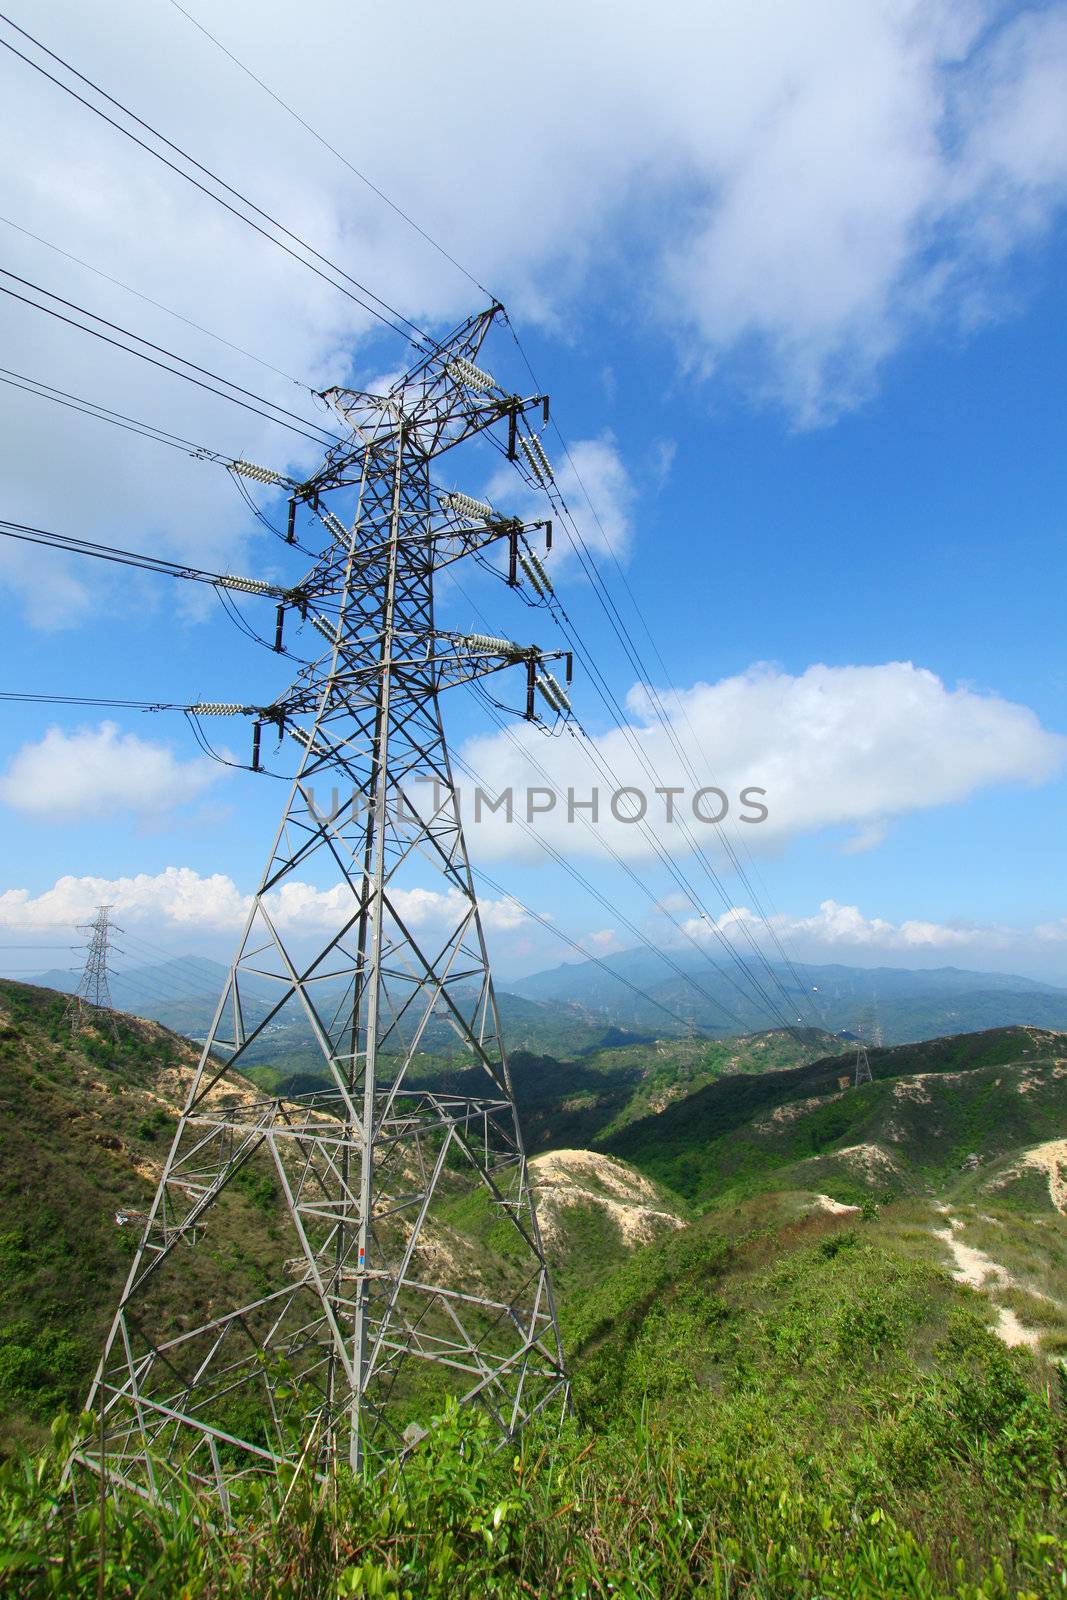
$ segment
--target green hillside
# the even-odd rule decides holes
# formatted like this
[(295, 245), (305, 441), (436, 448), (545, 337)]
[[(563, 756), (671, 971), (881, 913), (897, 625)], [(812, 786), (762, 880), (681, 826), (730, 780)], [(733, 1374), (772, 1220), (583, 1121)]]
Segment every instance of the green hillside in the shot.
[[(4, 981), (0, 985), (0, 1103), (5, 1129), (0, 1176), (0, 1266), (0, 1419), (6, 1444), (39, 1440), (56, 1410), (76, 1408), (84, 1399), (199, 1052), (157, 1023), (116, 1015), (116, 1037), (93, 1026), (73, 1040), (63, 1018), (66, 999), (52, 991)], [(563, 1282), (589, 1277), (582, 1263), (591, 1258), (599, 1269), (618, 1261), (660, 1228), (676, 1226), (684, 1206), (661, 1199), (649, 1181), (608, 1157), (579, 1152), (552, 1170), (532, 1167), (546, 1222), (546, 1249)], [(266, 1161), (254, 1157), (219, 1198), (198, 1249), (182, 1252), (174, 1274), (159, 1274), (154, 1298), (176, 1331), (224, 1287), (250, 1300), (267, 1291), (270, 1273), (287, 1252), (288, 1220)], [(490, 1210), (484, 1193), (468, 1193), (459, 1173), (444, 1172), (440, 1206), (426, 1222), (427, 1249), (445, 1249), (470, 1283), (500, 1287), (514, 1270), (507, 1256), (511, 1233)], [(226, 1073), (214, 1096), (255, 1096), (260, 1090), (238, 1074)]]
[[(575, 1029), (562, 1017), (553, 1022), (558, 1054), (529, 1047), (509, 1047), (510, 1069), (528, 1151), (586, 1145), (647, 1114), (653, 1114), (724, 1073), (761, 1072), (793, 1066), (814, 1056), (849, 1051), (848, 1043), (820, 1030), (772, 1031), (716, 1041), (703, 1037), (630, 1039), (611, 1029)], [(247, 1076), (268, 1093), (296, 1095), (322, 1086), (326, 1080), (319, 1052), (292, 1043), (283, 1029), (266, 1043), (259, 1055), (271, 1057), (249, 1067)], [(484, 1086), (481, 1071), (462, 1058), (422, 1051), (414, 1058), (407, 1081), (446, 1092), (477, 1093)]]
[(723, 1193), (785, 1188), (820, 1189), (841, 1200), (858, 1201), (868, 1194), (922, 1192), (949, 1184), (973, 1155), (983, 1163), (1063, 1134), (1067, 1120), (1067, 1036), (1030, 1028), (1004, 1029), (870, 1051), (873, 1082), (853, 1090), (850, 1061), (831, 1058), (783, 1072), (725, 1076), (668, 1107), (658, 1116), (642, 1118), (596, 1142), (609, 1152), (631, 1162), (681, 1196), (706, 1204)]
[(900, 1242), (907, 1229), (891, 1214), (870, 1224), (810, 1213), (767, 1199), (746, 1203), (725, 1224), (708, 1218), (642, 1251), (567, 1304), (565, 1322), (579, 1413), (560, 1439), (549, 1426), (531, 1429), (514, 1451), (496, 1453), (477, 1416), (449, 1417), (400, 1474), (370, 1483), (293, 1480), (273, 1488), (234, 1484), (229, 1527), (200, 1509), (191, 1491), (172, 1508), (108, 1502), (103, 1537), (94, 1500), (77, 1505), (57, 1484), (63, 1440), (31, 1470), (0, 1469), (0, 1560), (18, 1596), (94, 1596), (102, 1573), (106, 1594), (215, 1597), (518, 1596), (736, 1597), (740, 1600), (888, 1600), (1049, 1600), (1063, 1593), (1067, 1547), (1067, 1430), (1052, 1374), (1027, 1355), (1011, 1352), (985, 1328), (982, 1301)]
[[(718, 1045), (691, 1039), (605, 1050), (570, 1064), (530, 1056), (515, 1069), (519, 1094), (542, 1150), (530, 1163), (574, 1384), (576, 1412), (560, 1439), (547, 1421), (502, 1453), (479, 1417), (449, 1413), (400, 1474), (375, 1481), (234, 1483), (228, 1524), (187, 1485), (167, 1507), (109, 1500), (102, 1529), (96, 1500), (60, 1483), (67, 1433), (31, 1462), (17, 1447), (42, 1448), (51, 1416), (80, 1402), (129, 1258), (133, 1229), (114, 1220), (146, 1205), (196, 1052), (155, 1024), (119, 1017), (117, 1043), (93, 1030), (72, 1041), (62, 1023), (62, 997), (9, 982), (0, 986), (0, 1085), (6, 1129), (2, 1172), (4, 1279), (0, 1292), (0, 1406), (9, 1460), (0, 1463), (0, 1586), (16, 1597), (118, 1596), (316, 1600), (362, 1596), (509, 1596), (846, 1600), (1051, 1600), (1067, 1586), (1067, 1379), (1067, 1217), (1067, 1043), (1063, 1036), (1014, 1028), (870, 1053), (875, 1082), (853, 1091), (848, 1055), (795, 1065), (795, 1042), (777, 1033)], [(162, 1305), (174, 1325), (222, 1286), (259, 1283), (285, 1227), (270, 1180), (256, 1166), (220, 1200), (208, 1247), (184, 1254), (181, 1297)], [(447, 1251), (473, 1285), (508, 1281), (508, 1233), (484, 1197), (445, 1184), (428, 1247)], [(600, 1148), (560, 1147), (571, 1128), (591, 1128)], [(219, 1092), (240, 1097), (253, 1087), (232, 1074)]]
[[(5, 1128), (0, 1169), (0, 1416), (7, 1441), (37, 1436), (58, 1409), (81, 1403), (139, 1233), (138, 1215), (151, 1201), (185, 1087), (196, 1060), (194, 1048), (151, 1021), (119, 1018), (116, 1040), (91, 1028), (72, 1040), (63, 1020), (64, 996), (3, 980), (0, 984), (0, 1110)], [(250, 1166), (220, 1202), (209, 1242), (187, 1261), (189, 1297), (202, 1303), (227, 1280), (253, 1289), (268, 1258), (279, 1204), (269, 1177)], [(219, 1094), (248, 1094), (251, 1086), (228, 1073)], [(175, 1327), (182, 1325), (183, 1306), (168, 1308)], [(120, 1227), (118, 1213), (131, 1219)]]

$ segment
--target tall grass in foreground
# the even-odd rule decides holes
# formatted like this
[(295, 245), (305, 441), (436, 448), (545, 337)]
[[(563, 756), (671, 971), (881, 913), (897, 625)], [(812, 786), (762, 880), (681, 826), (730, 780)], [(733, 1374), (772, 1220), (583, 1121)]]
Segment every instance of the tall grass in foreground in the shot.
[(107, 1500), (102, 1511), (91, 1480), (74, 1496), (60, 1481), (70, 1431), (58, 1424), (52, 1448), (39, 1457), (19, 1456), (0, 1467), (0, 1591), (16, 1597), (136, 1597), (140, 1600), (331, 1600), (357, 1596), (422, 1597), (712, 1597), (716, 1600), (1050, 1600), (1067, 1595), (1067, 1436), (1060, 1370), (1005, 1348), (985, 1327), (988, 1304), (871, 1228), (818, 1221), (729, 1240), (697, 1226), (633, 1257), (573, 1304), (566, 1317), (579, 1416), (560, 1437), (533, 1428), (513, 1450), (496, 1451), (485, 1419), (451, 1409), (403, 1469), (369, 1483), (343, 1478), (324, 1485), (300, 1473), (235, 1486), (229, 1523), (171, 1469), (169, 1505)]

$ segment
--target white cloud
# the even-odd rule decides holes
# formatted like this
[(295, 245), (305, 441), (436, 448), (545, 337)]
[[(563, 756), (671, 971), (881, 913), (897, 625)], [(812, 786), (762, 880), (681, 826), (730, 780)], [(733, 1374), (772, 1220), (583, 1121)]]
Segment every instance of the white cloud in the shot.
[[(238, 889), (232, 878), (219, 872), (205, 877), (188, 867), (169, 867), (158, 873), (116, 878), (65, 876), (37, 896), (19, 887), (0, 893), (0, 928), (21, 931), (61, 930), (85, 921), (100, 903), (114, 906), (116, 921), (169, 931), (210, 934), (240, 930), (249, 912), (252, 897)], [(326, 891), (293, 879), (267, 898), (271, 917), (279, 928), (302, 935), (335, 929), (351, 911), (351, 891), (340, 885)], [(441, 927), (457, 920), (467, 903), (457, 890), (437, 891), (415, 888), (394, 890), (392, 897), (400, 916), (414, 929)], [(510, 898), (479, 900), (483, 923), (489, 931), (511, 933), (527, 921), (525, 912)]]
[(82, 728), (70, 733), (56, 727), (49, 728), (40, 741), (19, 748), (0, 780), (0, 802), (38, 820), (72, 821), (132, 814), (145, 819), (159, 818), (198, 798), (223, 775), (223, 769), (206, 757), (180, 761), (168, 746), (121, 731), (114, 722), (103, 721), (96, 730)]
[(754, 364), (764, 391), (783, 401), (801, 422), (821, 422), (869, 393), (880, 365), (906, 338), (938, 316), (960, 325), (993, 311), (1001, 292), (994, 268), (1014, 249), (1045, 232), (1067, 194), (1067, 99), (1061, 91), (1067, 62), (1067, 13), (1060, 4), (1014, 16), (999, 4), (854, 4), (846, 0), (795, 9), (766, 0), (748, 7), (748, 22), (731, 42), (741, 89), (733, 99), (726, 158), (705, 172), (706, 200), (695, 232), (671, 244), (668, 254), (681, 316), (698, 336), (696, 358), (706, 363), (739, 352)]
[(238, 928), (247, 912), (247, 898), (239, 893), (231, 878), (219, 873), (204, 877), (189, 868), (170, 867), (157, 874), (140, 874), (114, 879), (92, 876), (61, 876), (51, 888), (34, 895), (24, 888), (13, 888), (0, 893), (0, 928), (39, 931), (64, 929), (86, 920), (100, 903), (115, 906), (117, 920), (186, 930), (202, 928), (213, 930)]
[[(811, 422), (868, 393), (880, 363), (933, 316), (972, 323), (1000, 305), (999, 264), (1049, 230), (1067, 191), (1067, 10), (1062, 1), (1021, 13), (991, 0), (734, 0), (715, 6), (668, 0), (653, 12), (635, 0), (543, 0), (534, 24), (485, 0), (468, 0), (459, 13), (432, 0), (373, 10), (322, 0), (312, 30), (293, 35), (291, 10), (276, 0), (235, 0), (205, 21), (516, 309), (572, 336), (583, 312), (610, 299), (623, 313), (676, 331), (690, 367), (722, 366)], [(404, 359), (402, 344), (367, 345), (372, 319), (6, 53), (0, 64), (0, 138), (7, 153), (0, 212), (311, 385), (368, 378)], [(115, 0), (103, 28), (93, 9), (58, 0), (35, 27), (78, 66), (416, 320), (457, 320), (482, 296), (292, 122), (170, 7)], [(201, 561), (263, 562), (265, 543), (214, 468), (5, 388), (0, 408), (6, 451), (5, 515), (93, 538), (122, 529), (127, 542)], [(299, 468), (315, 459), (312, 446), (5, 297), (0, 310), (5, 365), (233, 453)], [(308, 392), (1, 225), (6, 265), (308, 416), (321, 415)], [(28, 597), (38, 620), (77, 619), (91, 573), (51, 553), (31, 563), (5, 557), (5, 580)], [(585, 441), (579, 469), (602, 502), (608, 540), (625, 546), (628, 489), (609, 440)], [(497, 138), (485, 110), (506, 83), (509, 123), (536, 136)], [(36, 572), (67, 588), (44, 612)]]
[[(692, 848), (680, 826), (666, 823), (666, 799), (657, 795), (644, 763), (651, 767), (657, 785), (685, 791), (673, 802), (705, 847), (716, 844), (715, 830), (693, 819), (694, 782), (677, 752), (680, 745), (701, 784), (719, 786), (731, 804), (727, 818), (754, 848), (833, 826), (856, 829), (852, 848), (873, 848), (890, 818), (958, 801), (994, 784), (1047, 782), (1067, 762), (1067, 739), (1043, 728), (1031, 709), (967, 687), (949, 688), (933, 672), (899, 662), (867, 667), (815, 665), (795, 676), (764, 665), (714, 684), (698, 684), (664, 701), (672, 737), (664, 731), (640, 685), (628, 697), (629, 728), (614, 728), (594, 739), (596, 758), (620, 784), (639, 788), (647, 801), (647, 822), (676, 856)], [(562, 852), (599, 854), (609, 846), (630, 859), (650, 858), (655, 851), (641, 828), (613, 819), (609, 806), (613, 785), (598, 772), (579, 739), (547, 740), (537, 728), (525, 724), (507, 733), (476, 739), (464, 746), (462, 758), (496, 795), (511, 787), (522, 815), (527, 787), (548, 787), (538, 765), (547, 773), (558, 798), (553, 808), (532, 820), (538, 834)], [(473, 783), (466, 784), (466, 824), (481, 855), (538, 857), (538, 846), (517, 823), (506, 824), (503, 812), (474, 819)], [(750, 786), (764, 790), (768, 817), (757, 825), (742, 822), (741, 792)], [(568, 789), (579, 804), (596, 786), (601, 797), (597, 826), (584, 827), (578, 807), (568, 822)], [(722, 807), (711, 795), (701, 802), (705, 816)]]
[[(879, 917), (866, 917), (857, 906), (843, 905), (829, 899), (821, 903), (817, 913), (804, 917), (774, 916), (769, 923), (779, 935), (801, 940), (809, 945), (833, 947), (876, 948), (899, 951), (956, 947), (990, 942), (994, 937), (1004, 943), (1004, 931), (1000, 929), (956, 926), (912, 919), (896, 924)], [(756, 938), (764, 938), (767, 932), (761, 920), (746, 907), (734, 908), (716, 920), (715, 928), (729, 933), (745, 925)], [(714, 937), (710, 923), (698, 918), (690, 918), (685, 925), (691, 936), (710, 942)]]
[[(600, 437), (571, 442), (565, 455), (550, 435), (545, 436), (556, 484), (568, 506), (581, 541), (598, 556), (613, 554), (622, 562), (627, 556), (630, 546), (632, 509), (636, 496), (635, 486), (614, 438), (608, 432)], [(486, 492), (493, 504), (510, 502), (509, 509), (531, 520), (545, 515), (544, 496), (524, 489), (516, 498), (516, 481), (511, 467), (501, 467), (489, 481)], [(573, 553), (570, 532), (557, 524), (550, 568), (554, 576)]]
[[(794, 943), (802, 959), (858, 960), (863, 964), (890, 957), (907, 964), (927, 965), (927, 959), (988, 961), (993, 956), (1029, 964), (1040, 963), (1042, 948), (1067, 942), (1067, 922), (1034, 926), (1018, 926), (970, 921), (937, 922), (920, 918), (908, 918), (898, 922), (864, 913), (859, 907), (827, 899), (810, 915), (775, 914), (766, 921), (745, 906), (734, 907), (716, 919), (688, 917), (682, 925), (690, 940), (711, 946), (722, 932), (743, 947), (750, 939), (766, 945), (771, 932)], [(668, 936), (676, 941), (678, 935), (668, 930)]]

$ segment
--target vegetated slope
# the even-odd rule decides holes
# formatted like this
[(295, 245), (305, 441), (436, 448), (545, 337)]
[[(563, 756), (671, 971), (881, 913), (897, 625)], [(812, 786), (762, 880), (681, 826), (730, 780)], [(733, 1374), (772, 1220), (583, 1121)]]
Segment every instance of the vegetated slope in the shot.
[[(77, 1408), (85, 1397), (199, 1053), (197, 1047), (149, 1021), (116, 1014), (116, 1038), (99, 1024), (73, 1038), (62, 1018), (66, 999), (52, 991), (0, 981), (0, 1103), (5, 1129), (0, 1177), (0, 1415), (7, 1440), (37, 1437), (59, 1407)], [(265, 1158), (252, 1157), (216, 1202), (196, 1249), (187, 1249), (156, 1279), (155, 1308), (173, 1329), (195, 1325), (209, 1304), (237, 1304), (265, 1293), (285, 1256), (296, 1253), (278, 1189)], [(578, 1281), (622, 1257), (661, 1229), (679, 1225), (679, 1204), (664, 1202), (648, 1179), (610, 1158), (581, 1152), (531, 1172), (546, 1222), (546, 1248), (562, 1279)], [(516, 1232), (493, 1209), (483, 1188), (466, 1193), (462, 1174), (448, 1167), (418, 1247), (419, 1259), (473, 1286), (502, 1289), (529, 1263), (515, 1259)], [(225, 1074), (212, 1098), (256, 1097), (261, 1091), (235, 1072)]]
[(795, 1065), (816, 1050), (828, 1053), (848, 1050), (848, 1044), (818, 1030), (797, 1030), (794, 1035), (779, 1029), (720, 1041), (699, 1037), (657, 1039), (640, 1044), (618, 1044), (563, 1061), (521, 1053), (512, 1057), (512, 1075), (527, 1148), (533, 1151), (590, 1144), (647, 1115), (657, 1116), (673, 1103), (726, 1073), (762, 1073)]
[(31, 1471), (0, 1473), (0, 1553), (20, 1595), (94, 1595), (102, 1548), (108, 1592), (230, 1596), (543, 1596), (724, 1597), (757, 1600), (833, 1595), (841, 1600), (1050, 1600), (1063, 1592), (1067, 1530), (1067, 1432), (1054, 1372), (1024, 1352), (1012, 1352), (985, 1330), (979, 1298), (906, 1249), (893, 1212), (866, 1224), (817, 1213), (798, 1218), (770, 1196), (657, 1240), (571, 1302), (564, 1319), (579, 1415), (560, 1437), (551, 1418), (501, 1452), (483, 1416), (453, 1416), (412, 1455), (402, 1472), (365, 1483), (341, 1473), (324, 1491), (309, 1474), (266, 1488), (234, 1483), (229, 1524), (188, 1497), (171, 1511), (129, 1502), (104, 1508), (110, 1524), (101, 1542), (92, 1495), (78, 1507), (57, 1486), (58, 1454)]
[(853, 1090), (849, 1059), (828, 1059), (789, 1071), (750, 1077), (723, 1077), (655, 1116), (634, 1123), (603, 1140), (603, 1148), (633, 1163), (675, 1192), (704, 1204), (725, 1192), (777, 1188), (812, 1188), (852, 1202), (870, 1193), (916, 1192), (948, 1184), (974, 1156), (986, 1163), (1062, 1135), (1067, 1125), (1067, 1036), (1036, 1029), (1000, 1029), (869, 1052), (874, 1082)]
[[(814, 1030), (799, 1032), (799, 1037), (778, 1030), (720, 1042), (704, 1038), (656, 1039), (643, 1043), (618, 1043), (563, 1059), (518, 1050), (510, 1055), (510, 1070), (526, 1149), (531, 1155), (548, 1149), (582, 1147), (640, 1117), (657, 1112), (725, 1072), (757, 1073), (797, 1063), (814, 1049), (848, 1051), (848, 1044)], [(480, 1067), (422, 1057), (416, 1061), (407, 1081), (444, 1092), (478, 1094), (484, 1090), (485, 1076)], [(262, 1082), (262, 1074), (253, 1070), (252, 1077)]]
[[(140, 1232), (138, 1216), (150, 1202), (197, 1056), (193, 1046), (152, 1022), (117, 1016), (117, 1039), (93, 1026), (73, 1039), (63, 1020), (65, 998), (49, 991), (0, 980), (0, 1109), (5, 1127), (0, 1178), (0, 1412), (8, 1440), (36, 1432), (60, 1409), (80, 1406)], [(187, 1256), (188, 1307), (178, 1302), (164, 1308), (175, 1329), (182, 1326), (192, 1305), (206, 1303), (225, 1281), (252, 1297), (267, 1253), (277, 1202), (271, 1183), (250, 1166), (221, 1199), (208, 1244)], [(252, 1086), (228, 1073), (214, 1092), (216, 1098), (252, 1094)]]
[[(107, 1592), (184, 1592), (191, 1596), (394, 1593), (596, 1595), (838, 1595), (871, 1600), (894, 1594), (979, 1600), (1063, 1593), (1067, 1444), (1055, 1370), (1026, 1350), (1011, 1352), (987, 1330), (992, 1307), (939, 1269), (925, 1201), (897, 1200), (871, 1221), (829, 1213), (798, 1194), (736, 1197), (683, 1229), (670, 1197), (603, 1155), (555, 1151), (531, 1163), (561, 1284), (565, 1336), (580, 1414), (561, 1440), (534, 1427), (514, 1452), (497, 1452), (474, 1416), (449, 1423), (413, 1457), (401, 1479), (365, 1485), (340, 1479), (324, 1503), (311, 1476), (263, 1490), (234, 1483), (230, 1527), (184, 1500), (175, 1512), (109, 1502), (104, 1554)], [(15, 1432), (26, 1436), (57, 1400), (72, 1368), (96, 1357), (75, 1335), (89, 1314), (103, 1327), (117, 1281), (125, 1260), (111, 1213), (160, 1154), (150, 1119), (167, 1117), (193, 1055), (186, 1044), (147, 1024), (120, 1025), (118, 1048), (92, 1034), (72, 1045), (62, 1031), (58, 997), (5, 984), (0, 1069), (4, 1108), (18, 1128), (18, 1163), (4, 1165), (5, 1250), (17, 1235), (17, 1285), (31, 1328), (41, 1321), (65, 1340), (26, 1368), (18, 1340), (4, 1339), (3, 1379), (45, 1373), (51, 1381), (14, 1394)], [(0, 1562), (15, 1595), (95, 1595), (101, 1544), (92, 1495), (77, 1508), (57, 1482), (63, 1445), (38, 1471), (0, 1468)], [(924, 1045), (910, 1076), (881, 1076), (897, 1052), (875, 1052), (876, 1084), (850, 1097), (997, 1073), (1021, 1106), (1039, 1105), (1062, 1040), (1003, 1034)], [(183, 1282), (198, 1294), (255, 1278), (254, 1240), (270, 1237), (270, 1197), (227, 1194), (224, 1228), (197, 1281), (194, 1251)], [(725, 1079), (622, 1132), (675, 1125), (702, 1097), (740, 1084), (747, 1093), (778, 1084), (762, 1111), (835, 1090), (847, 1064), (832, 1060), (796, 1070)], [(447, 1194), (432, 1247), (462, 1252), (461, 1269), (489, 1275), (509, 1270), (491, 1207)], [(625, 1237), (653, 1210), (664, 1215), (651, 1244), (635, 1247)], [(1011, 1162), (962, 1174), (961, 1184), (1003, 1177)], [(20, 1314), (9, 1292), (0, 1303), (5, 1332)]]
[[(527, 1151), (588, 1146), (597, 1138), (647, 1114), (656, 1112), (725, 1072), (761, 1072), (794, 1065), (814, 1052), (848, 1052), (850, 1044), (818, 1030), (797, 1030), (796, 1035), (776, 1030), (735, 1039), (655, 1038), (640, 1042), (614, 1038), (606, 1045), (571, 1053), (565, 1058), (518, 1049), (509, 1053), (510, 1071)], [(443, 1092), (478, 1094), (484, 1091), (485, 1075), (480, 1067), (470, 1065), (468, 1056), (446, 1058), (420, 1052), (409, 1070), (407, 1083)], [(296, 1057), (281, 1049), (277, 1067), (250, 1066), (248, 1075), (269, 1093), (296, 1094), (323, 1085), (322, 1071), (292, 1070), (298, 1059), (312, 1065), (312, 1055)]]

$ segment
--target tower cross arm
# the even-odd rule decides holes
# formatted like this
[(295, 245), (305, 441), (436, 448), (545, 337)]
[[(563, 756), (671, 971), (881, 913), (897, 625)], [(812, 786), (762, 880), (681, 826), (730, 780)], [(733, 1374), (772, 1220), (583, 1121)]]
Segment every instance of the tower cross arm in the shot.
[(302, 486), (301, 497), (310, 498), (329, 490), (359, 484), (369, 448), (386, 458), (402, 434), (409, 449), (429, 460), (506, 419), (509, 426), (508, 454), (513, 456), (513, 437), (518, 419), (533, 410), (547, 411), (547, 396), (498, 395), (475, 402), (467, 398), (457, 406), (456, 384), (450, 382), (441, 394), (432, 394), (410, 405), (406, 395), (377, 396), (337, 388), (325, 391), (322, 396), (353, 431), (353, 439), (332, 449), (319, 471)]

